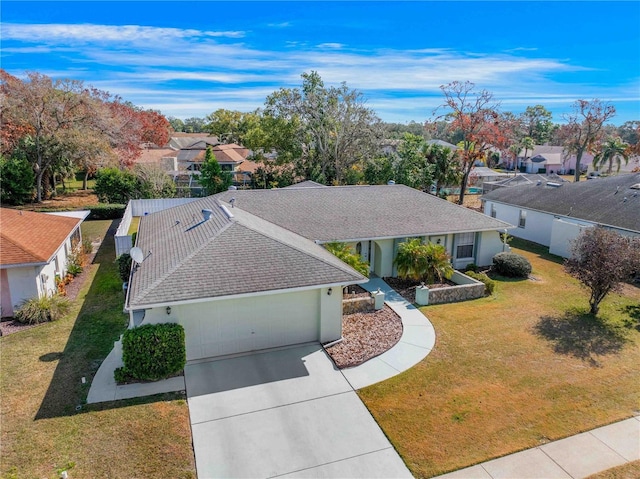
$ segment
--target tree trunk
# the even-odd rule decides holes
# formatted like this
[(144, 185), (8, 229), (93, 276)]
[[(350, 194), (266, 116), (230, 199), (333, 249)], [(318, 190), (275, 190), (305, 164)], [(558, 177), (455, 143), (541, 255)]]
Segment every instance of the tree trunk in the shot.
[(574, 175), (574, 181), (579, 183), (580, 179), (580, 172), (581, 160), (583, 152), (582, 148), (577, 150), (576, 155), (576, 163)]
[(460, 186), (460, 191), (459, 196), (458, 205), (463, 205), (466, 187), (468, 180), (469, 172), (465, 172), (463, 175), (462, 180)]
[(83, 190), (87, 190), (87, 183), (89, 174), (89, 170), (88, 169), (84, 171), (86, 172), (85, 173), (83, 179), (83, 184), (82, 188)]

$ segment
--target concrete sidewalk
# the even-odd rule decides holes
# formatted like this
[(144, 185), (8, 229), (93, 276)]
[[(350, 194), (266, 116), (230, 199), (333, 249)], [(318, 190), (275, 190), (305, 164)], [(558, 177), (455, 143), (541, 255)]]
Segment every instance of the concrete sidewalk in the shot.
[(434, 479), (580, 479), (602, 471), (634, 461), (640, 460), (640, 417), (636, 416), (619, 422), (537, 447), (506, 456), (440, 476)]

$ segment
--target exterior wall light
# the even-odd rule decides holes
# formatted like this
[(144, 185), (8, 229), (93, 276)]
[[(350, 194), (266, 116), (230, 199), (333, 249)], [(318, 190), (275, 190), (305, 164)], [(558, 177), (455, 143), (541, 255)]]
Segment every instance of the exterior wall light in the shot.
[(172, 307), (168, 306), (166, 308), (166, 314), (169, 315), (171, 314), (171, 308)]
[(328, 293), (326, 294), (330, 296), (332, 293), (332, 288), (328, 288), (327, 292)]

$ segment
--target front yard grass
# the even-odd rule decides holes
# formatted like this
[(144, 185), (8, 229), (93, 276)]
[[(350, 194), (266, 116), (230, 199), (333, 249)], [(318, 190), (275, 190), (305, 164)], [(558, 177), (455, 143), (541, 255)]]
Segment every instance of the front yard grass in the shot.
[[(90, 379), (126, 327), (126, 316), (122, 313), (123, 295), (114, 258), (113, 234), (115, 225), (110, 221), (93, 221), (82, 224), (83, 236), (90, 238), (105, 237), (93, 263), (89, 268), (89, 276), (78, 296), (69, 315), (61, 320), (0, 338), (0, 395), (1, 399), (0, 476), (4, 478), (58, 478), (62, 470), (68, 469), (71, 478), (109, 478), (113, 477), (150, 478), (193, 478), (195, 473), (187, 405), (183, 397), (175, 394), (92, 405), (85, 404)], [(85, 385), (81, 381), (84, 376), (88, 380)]]
[(563, 272), (560, 259), (547, 254), (545, 248), (515, 240), (514, 251), (527, 257), (533, 265), (533, 280), (499, 280), (495, 296), (462, 303), (430, 306), (421, 309), (436, 327), (436, 347), (422, 362), (399, 376), (359, 391), (360, 396), (416, 477), (430, 477), (552, 441), (629, 417), (640, 412), (640, 342), (639, 287), (626, 286), (623, 295), (611, 295), (604, 301), (598, 320), (588, 315), (588, 295), (577, 282)]

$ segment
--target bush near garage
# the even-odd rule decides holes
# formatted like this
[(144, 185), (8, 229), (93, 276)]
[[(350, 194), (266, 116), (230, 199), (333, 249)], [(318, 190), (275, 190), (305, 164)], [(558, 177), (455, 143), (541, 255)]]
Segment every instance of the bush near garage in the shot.
[(155, 381), (168, 378), (180, 372), (186, 364), (186, 357), (185, 334), (182, 326), (174, 323), (162, 323), (145, 325), (127, 330), (123, 334), (122, 342), (124, 367), (116, 370), (114, 374), (115, 380), (120, 383), (133, 380), (144, 381)]
[(531, 263), (524, 257), (515, 253), (508, 253), (505, 252), (496, 254), (493, 258), (493, 269), (496, 273), (506, 277), (521, 278), (527, 278), (531, 272)]

